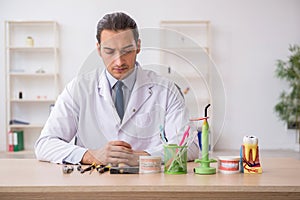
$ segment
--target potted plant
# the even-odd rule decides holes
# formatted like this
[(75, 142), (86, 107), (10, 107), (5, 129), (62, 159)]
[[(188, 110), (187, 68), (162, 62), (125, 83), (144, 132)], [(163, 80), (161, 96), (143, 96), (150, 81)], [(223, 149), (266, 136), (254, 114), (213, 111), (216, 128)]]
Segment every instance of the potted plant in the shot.
[[(287, 61), (277, 60), (277, 63), (276, 75), (279, 79), (284, 80), (288, 82), (289, 87), (288, 91), (283, 91), (279, 98), (279, 102), (275, 106), (275, 112), (278, 114), (279, 118), (287, 124), (288, 129), (295, 129), (300, 135), (300, 45), (290, 45), (289, 49), (290, 55)], [(300, 144), (300, 138), (298, 134), (298, 143)]]

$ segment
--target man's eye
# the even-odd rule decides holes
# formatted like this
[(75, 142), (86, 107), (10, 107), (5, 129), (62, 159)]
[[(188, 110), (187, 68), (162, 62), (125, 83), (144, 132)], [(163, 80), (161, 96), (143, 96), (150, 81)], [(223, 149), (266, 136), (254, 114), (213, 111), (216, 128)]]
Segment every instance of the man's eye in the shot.
[(111, 55), (112, 53), (113, 55), (115, 51), (111, 49), (105, 49), (104, 51), (105, 53)]
[(123, 55), (129, 54), (130, 53), (134, 51), (133, 49), (128, 49), (124, 50), (120, 53)]

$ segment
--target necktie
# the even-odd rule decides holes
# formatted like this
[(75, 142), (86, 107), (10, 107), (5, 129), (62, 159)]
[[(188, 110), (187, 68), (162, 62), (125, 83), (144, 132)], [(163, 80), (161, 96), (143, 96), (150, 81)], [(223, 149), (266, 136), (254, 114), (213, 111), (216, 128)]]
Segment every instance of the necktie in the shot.
[(124, 114), (124, 108), (123, 91), (122, 89), (123, 83), (122, 81), (117, 81), (116, 86), (115, 84), (116, 89), (115, 106), (118, 114), (121, 120), (122, 121)]

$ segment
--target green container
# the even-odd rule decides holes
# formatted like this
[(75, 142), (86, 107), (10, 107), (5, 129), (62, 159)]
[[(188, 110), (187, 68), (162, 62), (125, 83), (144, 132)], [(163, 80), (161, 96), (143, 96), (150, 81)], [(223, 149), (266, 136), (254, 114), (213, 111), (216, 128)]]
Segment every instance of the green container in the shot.
[(187, 172), (187, 146), (179, 146), (175, 144), (170, 144), (168, 145), (164, 145), (164, 173), (167, 174), (186, 174)]

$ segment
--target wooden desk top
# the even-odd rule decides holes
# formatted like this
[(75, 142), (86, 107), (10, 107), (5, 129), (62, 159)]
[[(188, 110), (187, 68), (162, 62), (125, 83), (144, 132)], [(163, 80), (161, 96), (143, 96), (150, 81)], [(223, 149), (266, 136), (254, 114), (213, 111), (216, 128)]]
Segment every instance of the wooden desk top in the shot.
[[(262, 174), (236, 174), (228, 175), (219, 173), (212, 175), (198, 175), (193, 173), (193, 168), (199, 165), (192, 162), (188, 164), (188, 174), (182, 175), (165, 175), (164, 173), (154, 174), (139, 174), (131, 175), (121, 174), (117, 175), (108, 173), (100, 174), (95, 170), (92, 174), (86, 173), (82, 174), (75, 169), (73, 173), (69, 174), (63, 174), (61, 165), (38, 161), (34, 159), (0, 159), (0, 199), (10, 199), (18, 196), (26, 199), (35, 198), (45, 195), (49, 198), (62, 198), (93, 199), (101, 196), (105, 199), (148, 199), (158, 198), (171, 199), (194, 198), (205, 197), (206, 199), (225, 198), (226, 194), (231, 199), (235, 196), (241, 198), (248, 199), (254, 199), (256, 194), (264, 198), (268, 197), (273, 200), (285, 198), (294, 199), (300, 199), (300, 160), (289, 158), (266, 158), (261, 161), (263, 172)], [(216, 167), (216, 164), (211, 165)]]

